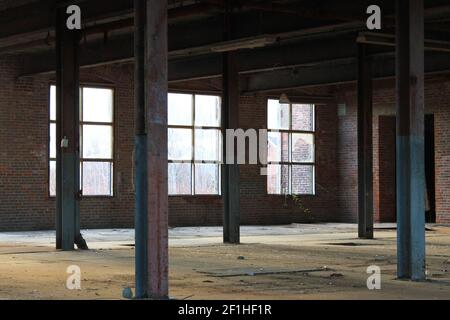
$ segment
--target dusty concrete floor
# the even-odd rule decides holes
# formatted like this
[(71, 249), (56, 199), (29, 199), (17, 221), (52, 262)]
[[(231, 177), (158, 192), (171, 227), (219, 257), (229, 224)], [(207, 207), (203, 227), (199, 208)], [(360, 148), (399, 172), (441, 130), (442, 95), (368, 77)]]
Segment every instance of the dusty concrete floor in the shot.
[[(297, 225), (281, 227), (243, 227), (242, 245), (237, 246), (221, 245), (221, 228), (184, 228), (171, 230), (170, 265), (170, 295), (177, 299), (418, 299), (450, 299), (450, 227), (433, 226), (433, 231), (427, 232), (427, 260), (429, 281), (419, 283), (395, 280), (396, 260), (396, 233), (385, 224), (377, 231), (375, 241), (356, 240), (356, 225), (323, 225)], [(53, 233), (49, 232), (0, 234), (0, 299), (121, 299), (123, 287), (133, 287), (134, 264), (133, 233), (129, 230), (85, 231), (85, 236), (93, 250), (85, 252), (58, 252), (52, 249)], [(71, 265), (78, 265), (82, 272), (81, 291), (66, 290), (66, 268)], [(371, 265), (378, 265), (382, 271), (382, 290), (369, 291), (366, 286), (367, 277), (366, 268)]]

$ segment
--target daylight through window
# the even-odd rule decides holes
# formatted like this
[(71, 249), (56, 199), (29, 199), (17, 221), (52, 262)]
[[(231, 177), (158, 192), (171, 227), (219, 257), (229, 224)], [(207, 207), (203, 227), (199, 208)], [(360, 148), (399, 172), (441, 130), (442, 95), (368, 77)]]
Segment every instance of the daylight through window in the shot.
[(222, 155), (221, 112), (221, 98), (217, 96), (174, 93), (169, 93), (168, 102), (168, 146), (169, 170), (168, 174), (169, 180), (169, 195), (221, 195), (221, 190), (220, 184), (221, 174), (220, 166)]
[(310, 104), (280, 104), (278, 100), (268, 99), (268, 167), (267, 188), (268, 194), (311, 195), (315, 195), (315, 106)]
[[(114, 131), (113, 127), (114, 101), (114, 90), (106, 88), (80, 87), (80, 144), (81, 148), (80, 153), (80, 183), (84, 196), (113, 196), (113, 175), (114, 165), (113, 156), (114, 152), (113, 147)], [(51, 196), (56, 196), (56, 152), (57, 148), (56, 133), (56, 87), (51, 85), (50, 92), (50, 158), (49, 191)]]

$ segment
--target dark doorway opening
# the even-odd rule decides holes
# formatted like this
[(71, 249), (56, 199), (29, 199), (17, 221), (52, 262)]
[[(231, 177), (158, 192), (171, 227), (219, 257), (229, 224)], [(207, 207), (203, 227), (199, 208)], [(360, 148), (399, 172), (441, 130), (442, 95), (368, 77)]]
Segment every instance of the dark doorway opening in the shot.
[[(396, 116), (379, 116), (379, 123), (379, 188), (378, 192), (379, 200), (379, 222), (396, 222)], [(435, 138), (434, 115), (430, 114), (425, 115), (424, 133), (425, 155), (426, 200), (425, 217), (427, 223), (436, 223), (435, 177)]]
[(436, 223), (436, 212), (435, 189), (435, 150), (434, 119), (434, 115), (425, 115), (425, 163), (426, 185), (427, 194), (426, 207), (426, 223)]

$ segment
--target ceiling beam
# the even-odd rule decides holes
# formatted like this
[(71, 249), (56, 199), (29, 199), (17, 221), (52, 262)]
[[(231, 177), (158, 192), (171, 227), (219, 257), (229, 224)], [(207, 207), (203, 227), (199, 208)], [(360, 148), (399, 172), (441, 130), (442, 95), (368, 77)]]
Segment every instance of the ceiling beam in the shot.
[[(241, 89), (243, 94), (254, 94), (254, 93), (282, 91), (301, 88), (341, 84), (355, 83), (357, 76), (357, 67), (356, 58), (345, 61), (331, 61), (309, 68), (303, 68), (295, 70), (282, 70), (250, 75), (243, 81), (244, 85)], [(395, 58), (393, 52), (386, 54), (380, 54), (372, 55), (373, 63), (372, 67), (373, 79), (376, 80), (389, 79), (395, 77)], [(450, 72), (450, 60), (447, 53), (430, 52), (426, 54), (425, 65), (425, 71), (427, 75), (436, 75)]]

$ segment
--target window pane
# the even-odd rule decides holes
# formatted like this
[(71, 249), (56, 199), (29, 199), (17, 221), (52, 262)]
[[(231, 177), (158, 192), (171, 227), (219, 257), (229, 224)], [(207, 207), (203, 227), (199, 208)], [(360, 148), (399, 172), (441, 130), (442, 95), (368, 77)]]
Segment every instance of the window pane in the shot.
[(289, 194), (289, 165), (269, 165), (268, 167), (267, 186), (267, 190), (269, 194)]
[(300, 131), (315, 131), (314, 124), (314, 105), (296, 104), (292, 104), (292, 129)]
[(315, 193), (314, 178), (314, 166), (292, 165), (292, 190), (293, 194), (313, 195)]
[(50, 153), (50, 158), (56, 159), (56, 146), (57, 148), (56, 141), (56, 125), (55, 123), (51, 123), (50, 126), (50, 147), (49, 145)]
[(293, 162), (310, 162), (310, 163), (314, 162), (314, 138), (313, 134), (292, 134), (292, 158)]
[(50, 120), (55, 121), (56, 121), (56, 86), (53, 86), (53, 84), (50, 88)]
[(213, 129), (209, 130), (199, 129), (195, 131), (195, 160), (202, 161), (221, 161), (221, 131)]
[(177, 160), (192, 161), (192, 129), (178, 129), (168, 128), (168, 156), (169, 160)]
[(50, 161), (49, 170), (49, 190), (50, 196), (56, 196), (56, 161)]
[(221, 98), (216, 96), (196, 95), (195, 98), (195, 126), (201, 126), (220, 127), (221, 123)]
[(268, 132), (268, 162), (289, 162), (289, 133), (272, 132)]
[(168, 168), (168, 181), (169, 195), (191, 195), (192, 183), (192, 165), (183, 163), (184, 164), (173, 163), (169, 163)]
[(109, 89), (89, 88), (83, 88), (83, 121), (94, 122), (113, 123), (113, 90)]
[(112, 163), (106, 162), (83, 162), (82, 167), (83, 191), (83, 195), (90, 196), (113, 196), (112, 183), (113, 167)]
[(202, 195), (219, 195), (219, 165), (213, 164), (196, 164), (195, 167), (195, 194)]
[(83, 158), (88, 159), (112, 159), (113, 155), (113, 134), (111, 126), (95, 125), (83, 125)]
[(193, 126), (193, 96), (189, 94), (179, 94), (169, 93), (168, 98), (168, 121), (169, 125), (176, 125)]
[(289, 105), (285, 104), (281, 104), (276, 100), (269, 99), (268, 102), (268, 129), (284, 130), (288, 130), (290, 128), (289, 119)]

